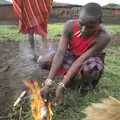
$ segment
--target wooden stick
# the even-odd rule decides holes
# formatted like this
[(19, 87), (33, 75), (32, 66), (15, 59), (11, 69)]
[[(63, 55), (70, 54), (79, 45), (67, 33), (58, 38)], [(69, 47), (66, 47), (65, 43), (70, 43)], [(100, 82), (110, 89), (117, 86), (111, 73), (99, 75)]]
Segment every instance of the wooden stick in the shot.
[(26, 91), (23, 91), (14, 103), (14, 105), (12, 106), (16, 107), (19, 103), (21, 100), (22, 98), (22, 96), (23, 98), (26, 93)]

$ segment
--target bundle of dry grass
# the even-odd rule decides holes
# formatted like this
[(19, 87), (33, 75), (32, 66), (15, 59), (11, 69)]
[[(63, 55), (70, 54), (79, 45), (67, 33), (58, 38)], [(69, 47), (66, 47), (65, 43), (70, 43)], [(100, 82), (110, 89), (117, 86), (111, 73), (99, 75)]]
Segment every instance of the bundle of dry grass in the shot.
[(101, 103), (95, 103), (85, 109), (83, 112), (84, 113), (87, 115), (85, 119), (82, 120), (120, 120), (120, 101), (110, 96), (109, 98), (103, 99)]

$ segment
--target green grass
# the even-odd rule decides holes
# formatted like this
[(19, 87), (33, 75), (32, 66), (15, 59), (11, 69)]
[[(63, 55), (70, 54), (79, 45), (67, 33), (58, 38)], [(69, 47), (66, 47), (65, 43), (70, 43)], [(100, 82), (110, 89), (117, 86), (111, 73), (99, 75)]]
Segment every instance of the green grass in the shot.
[(63, 23), (59, 23), (57, 24), (49, 24), (48, 27), (48, 37), (51, 37), (49, 38), (54, 37), (55, 37), (60, 34), (62, 33), (64, 26), (64, 24)]
[(22, 35), (22, 34), (18, 32), (18, 30), (17, 26), (13, 25), (0, 25), (0, 40), (8, 40), (21, 41), (26, 39), (25, 35)]
[(110, 32), (114, 34), (119, 33), (120, 33), (120, 25), (108, 25), (108, 28)]
[(109, 96), (113, 96), (117, 98), (120, 98), (120, 48), (112, 46), (113, 47), (108, 48), (108, 53), (105, 60), (105, 72), (103, 77), (100, 82), (98, 86), (94, 91), (83, 97), (81, 97), (81, 96), (77, 90), (75, 90), (69, 89), (65, 90), (64, 103), (64, 105), (56, 108), (55, 107), (54, 120), (82, 120), (83, 115), (84, 116), (81, 112), (84, 108), (91, 104), (91, 103), (100, 101), (101, 99), (106, 97)]
[[(94, 91), (89, 93), (85, 96), (84, 97), (79, 94), (78, 90), (74, 89), (75, 90), (68, 88), (70, 89), (65, 89), (64, 97), (63, 99), (64, 103), (62, 106), (58, 106), (55, 108), (53, 108), (53, 111), (54, 115), (53, 120), (82, 120), (82, 119), (84, 116), (81, 112), (84, 108), (91, 104), (91, 103), (100, 101), (103, 98), (109, 96), (113, 96), (117, 98), (120, 98), (120, 47), (118, 46), (109, 46), (107, 50), (108, 53), (105, 60), (105, 72), (103, 77), (100, 82), (98, 86)], [(0, 39), (20, 41), (26, 39), (26, 37), (25, 36), (18, 33), (17, 30), (17, 26), (7, 26), (1, 25), (0, 28)], [(49, 32), (48, 37), (52, 38), (61, 33), (63, 28), (63, 24), (59, 23), (60, 24), (49, 24), (48, 26), (48, 30)], [(108, 25), (108, 29), (114, 34), (120, 32), (120, 25)], [(31, 119), (27, 119), (25, 120), (29, 120)]]
[[(11, 40), (20, 41), (27, 40), (27, 39), (26, 35), (20, 34), (18, 31), (18, 26), (14, 25), (0, 25), (0, 40)], [(64, 25), (63, 23), (59, 23), (55, 24), (48, 24), (48, 38), (55, 38), (59, 36), (60, 36), (61, 32), (62, 33)], [(108, 29), (112, 34), (119, 33), (120, 33), (120, 25), (108, 25)]]

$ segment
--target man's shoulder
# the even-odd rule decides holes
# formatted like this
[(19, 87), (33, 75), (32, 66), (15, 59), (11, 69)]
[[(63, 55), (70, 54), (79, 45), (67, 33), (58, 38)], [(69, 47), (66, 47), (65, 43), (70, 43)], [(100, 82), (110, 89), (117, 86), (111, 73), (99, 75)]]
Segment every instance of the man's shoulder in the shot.
[(76, 21), (78, 20), (72, 19), (70, 20), (69, 20), (65, 22), (65, 26), (68, 27), (73, 28), (73, 26), (75, 22)]
[(109, 33), (106, 27), (102, 24), (100, 25), (101, 31), (98, 36), (99, 39), (97, 40), (100, 42), (105, 42), (110, 41), (110, 37), (111, 38)]
[(72, 32), (73, 24), (73, 20), (69, 20), (65, 22), (64, 27), (64, 31), (65, 33)]
[(109, 34), (109, 32), (107, 26), (103, 24), (100, 24), (100, 28), (102, 33)]
[(65, 22), (64, 28), (64, 32), (69, 40), (71, 39), (72, 35), (73, 28), (74, 20), (69, 20)]
[(65, 26), (66, 29), (71, 30), (72, 30), (73, 25), (73, 21), (75, 20), (70, 20), (66, 21), (64, 26)]
[(64, 23), (70, 25), (73, 24), (74, 20), (75, 19), (71, 19), (67, 21)]

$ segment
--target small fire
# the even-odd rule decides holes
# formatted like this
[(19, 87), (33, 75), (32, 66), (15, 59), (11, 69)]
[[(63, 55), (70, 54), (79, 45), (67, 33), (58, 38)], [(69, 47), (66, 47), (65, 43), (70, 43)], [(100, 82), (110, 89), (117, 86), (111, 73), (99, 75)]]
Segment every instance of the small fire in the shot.
[(31, 80), (22, 80), (22, 81), (29, 89), (31, 93), (31, 103), (32, 115), (34, 119), (35, 120), (52, 120), (53, 112), (52, 114), (51, 106), (51, 102), (47, 101), (49, 102), (45, 102), (41, 96), (40, 92), (40, 88), (37, 81), (33, 80), (35, 81)]

